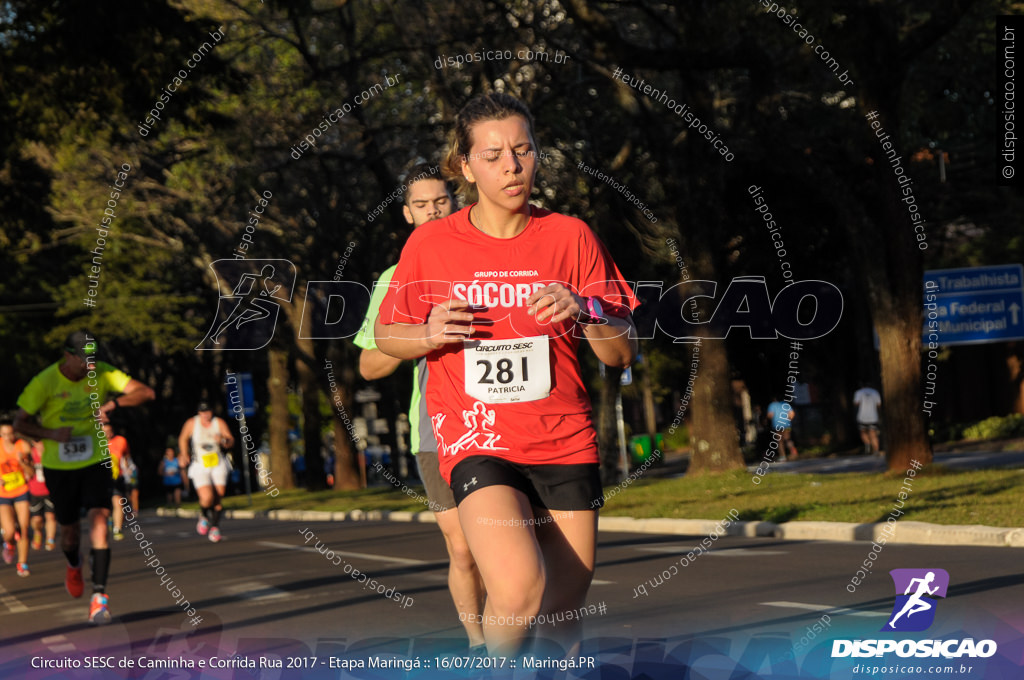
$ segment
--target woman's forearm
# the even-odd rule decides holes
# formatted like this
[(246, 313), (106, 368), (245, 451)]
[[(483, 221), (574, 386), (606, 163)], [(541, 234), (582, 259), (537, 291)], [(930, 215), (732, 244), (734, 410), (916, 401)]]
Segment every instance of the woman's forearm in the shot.
[(380, 351), (390, 356), (401, 359), (416, 359), (425, 355), (433, 349), (428, 343), (427, 324), (406, 324), (396, 323), (384, 325), (378, 317), (374, 325), (375, 343)]

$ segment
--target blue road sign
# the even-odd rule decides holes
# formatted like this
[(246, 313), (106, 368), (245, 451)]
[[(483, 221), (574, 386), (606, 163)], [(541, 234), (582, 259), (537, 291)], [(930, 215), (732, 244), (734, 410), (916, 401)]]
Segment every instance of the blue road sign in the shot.
[(256, 412), (252, 374), (249, 372), (235, 374), (238, 382), (226, 384), (227, 392), (228, 415), (234, 417), (233, 404), (238, 403), (239, 397), (236, 392), (240, 387), (241, 392), (240, 397), (244, 416), (249, 417), (253, 416)]
[(1001, 342), (1024, 338), (1024, 267), (1020, 264), (925, 271), (924, 276), (924, 308), (925, 313), (924, 346), (939, 346)]

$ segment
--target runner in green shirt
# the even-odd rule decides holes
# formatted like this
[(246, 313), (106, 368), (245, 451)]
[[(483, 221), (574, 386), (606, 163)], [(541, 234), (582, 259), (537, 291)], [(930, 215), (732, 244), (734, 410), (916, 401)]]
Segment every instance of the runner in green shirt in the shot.
[[(427, 379), (426, 358), (416, 360), (409, 415), (411, 451), (415, 454), (420, 477), (424, 484), (429, 502), (444, 537), (450, 560), (448, 584), (455, 604), (469, 640), (470, 647), (483, 649), (484, 640), (480, 617), (483, 607), (484, 592), (481, 578), (462, 531), (451, 489), (441, 476), (438, 463), (437, 446), (423, 393)], [(440, 178), (438, 166), (425, 163), (414, 164), (405, 175), (403, 213), (407, 222), (415, 228), (427, 222), (448, 216), (454, 211), (455, 201), (450, 187)], [(402, 361), (384, 354), (377, 349), (374, 339), (374, 323), (395, 269), (393, 265), (382, 273), (374, 287), (364, 322), (353, 342), (363, 350), (360, 356), (360, 373), (367, 380), (379, 379), (392, 374)]]
[(68, 562), (65, 585), (71, 597), (80, 598), (84, 591), (80, 550), (79, 510), (86, 509), (91, 540), (90, 559), (93, 595), (90, 604), (89, 621), (97, 625), (110, 622), (109, 601), (105, 591), (110, 562), (107, 522), (112, 510), (111, 499), (113, 484), (110, 455), (103, 426), (112, 410), (141, 404), (154, 398), (153, 389), (108, 364), (96, 361), (97, 341), (86, 331), (75, 331), (64, 342), (64, 358), (46, 368), (32, 379), (17, 401), (19, 407), (14, 425), (18, 432), (44, 441), (42, 466), (61, 532), (61, 545)]

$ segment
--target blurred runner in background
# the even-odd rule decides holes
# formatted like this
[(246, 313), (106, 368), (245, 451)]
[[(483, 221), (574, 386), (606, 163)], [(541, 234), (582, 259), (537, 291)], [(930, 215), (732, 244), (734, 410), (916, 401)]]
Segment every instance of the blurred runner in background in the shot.
[(35, 376), (18, 399), (19, 410), (15, 420), (15, 429), (28, 436), (44, 440), (43, 469), (61, 531), (61, 545), (68, 563), (64, 585), (71, 597), (80, 598), (84, 591), (80, 550), (80, 512), (86, 509), (91, 541), (90, 562), (93, 592), (88, 619), (93, 624), (104, 624), (110, 621), (109, 600), (106, 590), (111, 554), (108, 544), (107, 524), (112, 508), (113, 481), (108, 446), (102, 427), (111, 411), (144, 403), (156, 397), (152, 389), (110, 365), (96, 360), (98, 343), (89, 332), (81, 330), (69, 334), (64, 343), (64, 357)]

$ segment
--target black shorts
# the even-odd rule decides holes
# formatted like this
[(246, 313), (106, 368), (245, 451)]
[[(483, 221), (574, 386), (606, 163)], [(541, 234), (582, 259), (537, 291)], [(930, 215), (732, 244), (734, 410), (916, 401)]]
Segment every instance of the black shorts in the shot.
[(440, 473), (438, 455), (436, 451), (423, 451), (417, 453), (415, 457), (420, 478), (424, 485), (431, 509), (435, 512), (441, 512), (455, 508), (456, 504), (451, 487), (444, 480)]
[(30, 514), (33, 516), (42, 516), (46, 513), (54, 513), (54, 505), (49, 495), (30, 495)]
[(115, 494), (122, 497), (126, 497), (128, 495), (127, 490), (127, 486), (123, 477), (118, 478), (113, 480), (113, 494)]
[(879, 426), (878, 422), (872, 422), (870, 423), (858, 421), (858, 426), (860, 431), (879, 431)]
[(54, 504), (57, 521), (62, 525), (72, 525), (79, 521), (81, 509), (89, 510), (94, 508), (112, 510), (113, 479), (110, 470), (100, 462), (84, 468), (69, 470), (44, 468), (47, 486)]
[(472, 492), (484, 487), (500, 485), (514, 488), (525, 494), (532, 506), (556, 510), (592, 510), (602, 507), (604, 502), (598, 464), (544, 465), (521, 464), (490, 456), (477, 455), (468, 457), (454, 466), (451, 475), (451, 488), (458, 505)]

